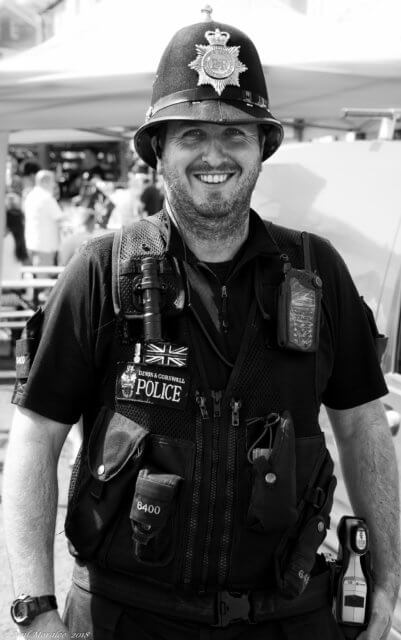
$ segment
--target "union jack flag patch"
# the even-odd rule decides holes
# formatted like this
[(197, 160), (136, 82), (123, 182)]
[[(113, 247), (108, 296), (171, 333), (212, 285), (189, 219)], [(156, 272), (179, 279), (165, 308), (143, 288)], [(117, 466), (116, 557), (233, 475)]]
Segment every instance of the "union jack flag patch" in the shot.
[(180, 346), (165, 342), (166, 343), (149, 343), (144, 345), (143, 364), (156, 365), (170, 367), (186, 367), (188, 358), (188, 347)]

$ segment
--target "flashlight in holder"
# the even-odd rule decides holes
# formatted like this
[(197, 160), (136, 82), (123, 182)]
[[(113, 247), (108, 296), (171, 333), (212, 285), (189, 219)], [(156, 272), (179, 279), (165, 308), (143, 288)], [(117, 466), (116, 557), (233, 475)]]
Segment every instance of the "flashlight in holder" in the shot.
[(365, 520), (359, 517), (343, 516), (340, 521), (337, 530), (339, 541), (339, 548), (335, 574), (334, 589), (334, 599), (333, 612), (337, 621), (340, 625), (345, 637), (350, 640), (356, 637), (368, 625), (370, 614), (372, 587), (371, 566), (368, 529)]
[(158, 259), (151, 257), (144, 257), (141, 263), (142, 279), (141, 284), (143, 308), (143, 318), (144, 338), (145, 342), (157, 341), (161, 341), (162, 337), (161, 322), (161, 314), (160, 310), (161, 302), (161, 290), (162, 286), (159, 278)]

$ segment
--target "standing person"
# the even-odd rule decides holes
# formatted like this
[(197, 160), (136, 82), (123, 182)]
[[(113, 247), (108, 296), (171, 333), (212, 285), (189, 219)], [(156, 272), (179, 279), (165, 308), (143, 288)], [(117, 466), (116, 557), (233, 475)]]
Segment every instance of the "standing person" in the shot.
[(149, 183), (144, 185), (144, 187), (140, 197), (140, 199), (143, 205), (144, 213), (147, 217), (155, 214), (161, 210), (163, 206), (164, 197), (158, 186), (154, 183), (149, 174)]
[[(339, 639), (343, 637), (331, 614), (330, 581), (324, 558), (315, 554), (328, 528), (334, 485), (331, 462), (318, 421), (321, 402), (328, 407), (353, 508), (367, 520), (371, 533), (375, 586), (370, 627), (361, 637), (370, 640), (387, 637), (399, 585), (399, 537), (398, 480), (394, 451), (380, 398), (386, 391), (365, 310), (341, 257), (325, 239), (264, 223), (250, 208), (251, 196), (263, 162), (280, 146), (283, 126), (271, 115), (262, 67), (254, 44), (237, 28), (211, 20), (180, 29), (168, 46), (158, 68), (148, 120), (135, 135), (136, 151), (151, 167), (159, 166), (165, 182), (166, 210), (115, 236), (98, 238), (71, 262), (30, 332), (36, 354), (30, 370), (20, 368), (13, 401), (18, 405), (11, 433), (3, 488), (8, 549), (16, 592), (44, 597), (29, 628), (32, 632), (67, 632), (55, 608), (52, 554), (56, 501), (56, 463), (70, 424), (84, 415), (84, 447), (74, 477), (65, 529), (77, 559), (64, 619), (70, 634), (90, 632), (93, 638), (146, 639), (236, 638), (282, 640)], [(18, 599), (13, 607), (16, 614), (23, 606)]]
[(82, 164), (82, 179), (87, 182), (93, 179), (101, 180), (105, 180), (105, 172), (98, 160), (97, 150), (89, 146), (84, 152), (84, 156)]
[(61, 243), (58, 254), (58, 264), (62, 266), (66, 266), (76, 252), (83, 243), (87, 242), (95, 237), (104, 233), (104, 230), (99, 229), (96, 222), (96, 212), (92, 209), (82, 207), (78, 207), (75, 213), (75, 227), (72, 233), (67, 236)]
[(59, 247), (59, 229), (60, 221), (65, 217), (54, 196), (56, 184), (54, 172), (46, 170), (40, 170), (35, 177), (35, 186), (27, 195), (24, 206), (26, 226), (25, 231), (27, 248), (31, 255), (32, 263), (35, 266), (50, 266), (55, 264), (57, 252)]
[(27, 196), (34, 187), (35, 185), (35, 179), (36, 175), (41, 169), (40, 165), (34, 160), (28, 159), (23, 162), (21, 168), (20, 173), (22, 181), (22, 208), (24, 212), (24, 204)]
[(1, 276), (3, 280), (8, 280), (19, 279), (21, 275), (21, 266), (28, 263), (28, 256), (25, 239), (25, 226), (24, 215), (20, 207), (21, 197), (14, 193), (8, 193), (5, 200), (6, 216), (6, 221), (5, 232), (3, 242), (3, 248)]

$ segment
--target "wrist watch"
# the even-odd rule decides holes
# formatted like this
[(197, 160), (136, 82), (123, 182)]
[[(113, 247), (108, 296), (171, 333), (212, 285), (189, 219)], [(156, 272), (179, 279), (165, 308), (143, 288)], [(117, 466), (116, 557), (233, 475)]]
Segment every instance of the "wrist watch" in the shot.
[(40, 614), (57, 608), (57, 603), (55, 595), (46, 595), (35, 597), (23, 594), (21, 594), (12, 602), (11, 609), (11, 616), (14, 622), (19, 625), (26, 626), (30, 625), (34, 618)]

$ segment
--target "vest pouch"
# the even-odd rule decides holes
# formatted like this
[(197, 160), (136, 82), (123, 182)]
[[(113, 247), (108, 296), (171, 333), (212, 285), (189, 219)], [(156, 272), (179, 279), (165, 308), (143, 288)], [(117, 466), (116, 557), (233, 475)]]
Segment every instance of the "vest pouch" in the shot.
[(74, 466), (71, 479), (67, 514), (65, 524), (65, 531), (70, 544), (70, 550), (82, 559), (91, 560), (95, 558), (98, 549), (115, 519), (128, 492), (133, 489), (142, 460), (148, 431), (137, 423), (103, 406), (95, 423), (86, 448), (82, 449)]
[(247, 526), (253, 530), (262, 533), (266, 533), (282, 531), (293, 525), (297, 518), (296, 499), (296, 470), (295, 439), (293, 423), (290, 415), (287, 411), (281, 418), (277, 427), (272, 448), (268, 456), (260, 455), (254, 458), (252, 470), (253, 480), (250, 504), (247, 516)]
[(324, 540), (330, 525), (330, 513), (333, 502), (334, 492), (337, 482), (333, 472), (333, 463), (327, 451), (318, 477), (314, 485), (308, 488), (300, 509), (300, 518), (288, 537), (282, 541), (276, 555), (276, 577), (280, 592), (284, 597), (291, 598), (299, 596), (305, 589), (309, 581), (312, 570), (315, 564), (317, 551)]
[(176, 497), (179, 485), (182, 479), (179, 475), (164, 473), (152, 467), (141, 469), (138, 475), (130, 515), (135, 556), (140, 562), (155, 565), (163, 565), (169, 563), (175, 550), (173, 542), (174, 520), (177, 503)]

